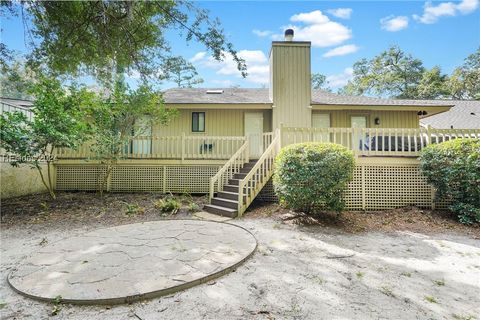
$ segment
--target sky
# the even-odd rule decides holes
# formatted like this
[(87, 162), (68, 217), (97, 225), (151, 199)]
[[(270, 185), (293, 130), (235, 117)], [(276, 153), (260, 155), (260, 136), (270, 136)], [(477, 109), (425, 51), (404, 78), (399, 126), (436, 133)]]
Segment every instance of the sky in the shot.
[[(422, 60), (426, 67), (440, 66), (444, 73), (451, 73), (455, 67), (460, 66), (465, 58), (480, 46), (480, 0), (463, 0), (459, 1), (417, 1), (196, 1), (196, 5), (210, 11), (211, 17), (219, 17), (228, 38), (233, 43), (240, 56), (246, 60), (249, 74), (244, 80), (231, 59), (221, 62), (214, 61), (200, 44), (192, 42), (188, 43), (175, 31), (168, 32), (167, 37), (175, 54), (183, 56), (194, 64), (204, 81), (201, 87), (268, 87), (268, 56), (272, 40), (283, 40), (283, 31), (287, 28), (293, 28), (295, 32), (295, 40), (312, 42), (312, 72), (325, 74), (333, 90), (343, 87), (352, 75), (352, 64), (363, 58), (371, 58), (393, 45), (398, 45), (405, 51)], [(23, 28), (19, 18), (2, 20), (2, 40), (9, 48), (25, 52), (25, 45)], [(173, 83), (163, 83), (162, 88), (174, 87)]]

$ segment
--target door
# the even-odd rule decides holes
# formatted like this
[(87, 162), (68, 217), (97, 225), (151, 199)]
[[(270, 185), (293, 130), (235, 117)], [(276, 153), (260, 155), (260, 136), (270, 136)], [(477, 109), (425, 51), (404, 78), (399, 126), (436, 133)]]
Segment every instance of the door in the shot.
[(245, 136), (247, 136), (249, 140), (250, 157), (255, 159), (260, 157), (263, 152), (263, 112), (246, 112), (244, 119), (245, 123), (244, 124)]
[[(331, 127), (330, 118), (330, 114), (326, 113), (313, 113), (312, 116), (312, 127), (315, 128), (329, 128)], [(329, 142), (330, 140), (330, 134), (327, 132), (323, 132), (319, 131), (321, 132), (314, 132), (312, 136), (312, 141), (317, 142)]]
[(351, 116), (351, 127), (354, 129), (352, 138), (354, 151), (355, 150), (367, 150), (369, 149), (368, 144), (369, 146), (369, 139), (368, 135), (364, 135), (361, 129), (363, 128), (367, 128), (367, 117), (365, 116)]

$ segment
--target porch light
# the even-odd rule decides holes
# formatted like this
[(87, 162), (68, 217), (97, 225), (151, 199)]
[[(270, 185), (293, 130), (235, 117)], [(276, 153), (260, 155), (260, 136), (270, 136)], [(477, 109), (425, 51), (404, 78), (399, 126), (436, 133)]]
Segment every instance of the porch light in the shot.
[(376, 117), (374, 120), (374, 124), (376, 125), (380, 125), (380, 121), (379, 117)]

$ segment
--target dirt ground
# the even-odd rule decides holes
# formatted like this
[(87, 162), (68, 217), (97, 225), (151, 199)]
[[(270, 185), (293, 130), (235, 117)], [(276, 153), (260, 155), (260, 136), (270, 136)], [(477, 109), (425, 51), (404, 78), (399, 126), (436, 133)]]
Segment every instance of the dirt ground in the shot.
[[(462, 226), (446, 213), (410, 208), (371, 213), (344, 212), (339, 217), (329, 214), (314, 218), (292, 213), (275, 205), (256, 205), (244, 218), (230, 221), (249, 229), (257, 238), (258, 248), (253, 257), (235, 271), (214, 281), (168, 296), (128, 305), (112, 306), (86, 306), (58, 305), (34, 301), (15, 293), (6, 282), (7, 273), (27, 255), (47, 243), (106, 226), (156, 220), (165, 218), (153, 204), (162, 196), (149, 194), (111, 194), (103, 198), (87, 193), (60, 193), (57, 201), (53, 203), (42, 195), (7, 200), (2, 202), (0, 313), (2, 319), (265, 319), (480, 319), (480, 229), (476, 227)], [(206, 198), (183, 196), (183, 207), (175, 217), (190, 218), (187, 208), (193, 202), (202, 205)], [(56, 316), (51, 315), (53, 310), (59, 310)]]

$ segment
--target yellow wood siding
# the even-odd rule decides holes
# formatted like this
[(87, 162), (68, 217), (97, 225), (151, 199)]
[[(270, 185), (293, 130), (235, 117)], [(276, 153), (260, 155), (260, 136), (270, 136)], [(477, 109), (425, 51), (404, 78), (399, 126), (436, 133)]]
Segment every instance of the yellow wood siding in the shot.
[[(314, 110), (313, 113), (326, 113), (330, 114), (331, 123), (331, 127), (335, 127), (339, 128), (344, 127), (351, 128), (351, 116), (356, 115), (365, 115), (367, 118), (368, 128), (419, 128), (419, 118), (416, 111), (384, 111), (362, 110)], [(380, 125), (375, 125), (374, 120), (378, 117), (380, 121)]]
[[(153, 129), (153, 136), (181, 136), (183, 132), (187, 135), (229, 136), (244, 136), (244, 112), (252, 112), (252, 110), (224, 110), (212, 109), (208, 110), (192, 109), (180, 109), (178, 117), (165, 126), (156, 125)], [(192, 112), (205, 112), (205, 132), (192, 132)], [(257, 110), (264, 113), (264, 132), (271, 132), (271, 110)]]
[(286, 126), (304, 127), (311, 127), (311, 109), (309, 108), (311, 100), (310, 65), (310, 42), (273, 42), (270, 56), (271, 72), (272, 76), (271, 81), (271, 94), (273, 98), (273, 128), (278, 128), (282, 122)]

